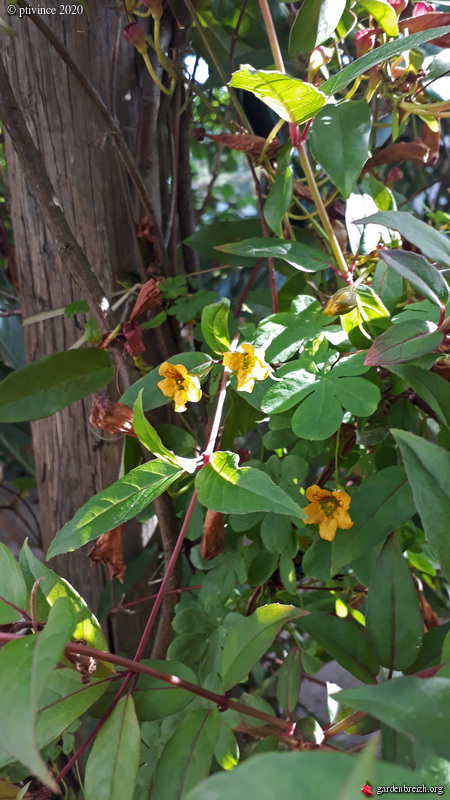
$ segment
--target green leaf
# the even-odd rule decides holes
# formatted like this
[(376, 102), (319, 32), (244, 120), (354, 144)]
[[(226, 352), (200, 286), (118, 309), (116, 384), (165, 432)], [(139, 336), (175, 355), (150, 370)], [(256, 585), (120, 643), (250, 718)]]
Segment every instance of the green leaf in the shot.
[(299, 370), (273, 385), (265, 394), (261, 406), (262, 410), (267, 413), (283, 413), (296, 405), (313, 391), (317, 376), (305, 370)]
[(114, 368), (108, 351), (91, 348), (84, 348), (62, 352), (40, 358), (13, 372), (1, 382), (0, 401), (0, 422), (13, 422), (34, 420), (50, 416), (70, 404), (99, 390), (114, 378)]
[(388, 681), (373, 687), (363, 687), (340, 692), (335, 696), (339, 701), (356, 709), (367, 712), (409, 738), (420, 748), (446, 759), (450, 750), (450, 679), (435, 677), (424, 680), (407, 676)]
[(297, 586), (297, 580), (295, 563), (289, 554), (286, 551), (281, 554), (279, 568), (281, 581), (286, 591), (292, 594), (296, 594)]
[(359, 4), (369, 12), (383, 29), (388, 36), (393, 37), (398, 36), (398, 32), (397, 15), (394, 8), (389, 4), (388, 0), (359, 0)]
[[(354, 758), (341, 753), (323, 752), (262, 753), (247, 760), (231, 772), (219, 772), (207, 779), (189, 793), (185, 800), (266, 800), (281, 798), (288, 800), (327, 800), (334, 797), (340, 800), (353, 800), (361, 796), (361, 783), (356, 793), (339, 794), (345, 787), (354, 785), (349, 783), (362, 756)], [(424, 782), (422, 773), (413, 773), (409, 770), (395, 765), (378, 762), (374, 766), (374, 774), (364, 779), (370, 779), (374, 786), (415, 786)], [(412, 795), (401, 792), (396, 795), (404, 800)], [(428, 779), (428, 783), (437, 783)], [(363, 692), (369, 688), (364, 686)]]
[(309, 53), (316, 47), (330, 38), (337, 26), (346, 6), (345, 0), (305, 0), (298, 13), (291, 30), (289, 42), (289, 53), (292, 58), (304, 53)]
[(160, 757), (156, 768), (151, 796), (153, 800), (182, 800), (192, 788), (209, 774), (212, 757), (218, 740), (220, 724), (220, 714), (217, 708), (212, 709), (200, 709), (190, 712), (178, 725), (173, 735), (167, 742)]
[(245, 678), (252, 668), (266, 652), (285, 623), (309, 613), (295, 607), (275, 604), (258, 607), (251, 616), (242, 618), (230, 631), (225, 641), (222, 660), (222, 671), (224, 690), (227, 691)]
[(437, 665), (447, 660), (446, 655), (444, 651), (445, 641), (448, 635), (450, 627), (450, 622), (447, 622), (429, 630), (424, 634), (422, 647), (415, 661), (403, 671), (407, 674), (413, 674)]
[(272, 480), (265, 472), (255, 468), (238, 466), (238, 455), (231, 453), (218, 451), (213, 454), (208, 463), (197, 474), (195, 481), (199, 502), (208, 508), (225, 513), (243, 514), (259, 511), (270, 512), (297, 517), (302, 516), (302, 509), (279, 487)]
[(89, 685), (81, 685), (79, 673), (71, 669), (60, 668), (53, 671), (47, 680), (46, 687), (39, 703), (40, 709), (37, 715), (36, 734), (38, 747), (41, 750), (60, 736), (63, 731), (76, 720), (89, 708), (93, 705), (104, 692), (108, 684), (102, 681), (91, 680)]
[(359, 224), (368, 224), (375, 223), (396, 230), (412, 244), (419, 248), (426, 256), (435, 261), (441, 261), (450, 265), (450, 243), (447, 237), (437, 231), (431, 226), (407, 212), (397, 211), (387, 211), (377, 213), (358, 221)]
[(282, 221), (290, 206), (292, 201), (292, 197), (294, 181), (291, 159), (292, 148), (288, 147), (277, 159), (277, 168), (275, 180), (271, 188), (267, 199), (264, 205), (264, 217), (271, 230), (282, 238)]
[(292, 429), (299, 438), (310, 440), (321, 440), (329, 438), (340, 426), (343, 416), (343, 411), (340, 403), (334, 394), (330, 382), (325, 379), (314, 383), (314, 390), (299, 406), (294, 413), (292, 419)]
[(142, 405), (142, 396), (143, 390), (141, 390), (134, 406), (133, 423), (134, 431), (143, 445), (159, 459), (174, 467), (184, 470), (189, 473), (195, 472), (197, 465), (197, 459), (187, 459), (176, 455), (163, 444), (157, 432), (144, 416)]
[[(139, 676), (133, 696), (135, 701), (137, 715), (139, 719), (149, 721), (164, 718), (179, 711), (191, 703), (195, 697), (192, 693), (177, 687), (175, 680), (172, 688), (162, 681), (146, 675)], [(198, 680), (194, 672), (184, 664), (176, 661), (147, 660), (142, 660), (142, 663), (158, 670), (198, 685)]]
[(400, 250), (392, 250), (390, 251), (380, 251), (380, 258), (392, 269), (404, 278), (421, 293), (425, 297), (439, 307), (445, 306), (449, 299), (450, 294), (448, 285), (441, 272), (426, 259), (424, 257), (412, 252)]
[(111, 486), (96, 495), (84, 504), (71, 520), (57, 533), (48, 551), (47, 558), (51, 558), (62, 553), (71, 552), (132, 518), (169, 487), (182, 473), (180, 469), (157, 459), (132, 470)]
[[(129, 388), (120, 399), (121, 402), (131, 407), (133, 407), (141, 390), (143, 390), (142, 401), (143, 411), (151, 410), (171, 402), (171, 398), (165, 397), (157, 385), (163, 378), (159, 375), (159, 371), (156, 367), (151, 372), (140, 379)], [(196, 352), (189, 352), (187, 353), (182, 353), (167, 359), (168, 363), (175, 364), (180, 364), (186, 367), (190, 373), (195, 374), (200, 378), (208, 372), (212, 365), (212, 360), (207, 354)]]
[(315, 117), (312, 127), (310, 143), (313, 155), (330, 179), (338, 188), (344, 197), (348, 198), (351, 193), (365, 163), (369, 157), (370, 137), (372, 125), (372, 118), (370, 108), (367, 102), (363, 99), (355, 101), (344, 101), (335, 105), (329, 104)]
[(264, 258), (273, 257), (284, 261), (300, 271), (313, 272), (330, 268), (330, 258), (323, 251), (300, 242), (290, 241), (279, 239), (250, 238), (234, 243), (217, 246), (215, 249), (228, 253), (254, 258)]
[(57, 787), (46, 767), (37, 749), (35, 723), (39, 700), (43, 692), (49, 677), (60, 659), (65, 645), (71, 638), (74, 627), (74, 618), (70, 603), (67, 599), (60, 598), (51, 610), (46, 627), (39, 635), (30, 636), (7, 643), (0, 651), (0, 673), (7, 689), (0, 696), (0, 747), (16, 760), (23, 764), (46, 785), (57, 791)]
[(450, 33), (450, 26), (444, 26), (440, 28), (436, 28), (416, 33), (410, 36), (401, 37), (394, 41), (381, 46), (359, 58), (354, 61), (334, 76), (329, 79), (322, 85), (321, 89), (329, 95), (339, 92), (361, 75), (368, 71), (374, 66), (406, 51), (411, 50), (435, 38)]
[(84, 787), (86, 800), (132, 800), (138, 771), (141, 742), (141, 733), (134, 706), (132, 695), (128, 694), (121, 698), (97, 735), (86, 765), (85, 782)]
[(292, 529), (292, 525), (288, 517), (275, 514), (269, 512), (265, 514), (261, 524), (260, 534), (262, 542), (266, 550), (272, 553), (282, 553), (285, 549), (291, 537)]
[(309, 633), (311, 637), (337, 661), (354, 676), (365, 683), (376, 683), (379, 666), (376, 658), (361, 626), (355, 623), (332, 616), (325, 612), (313, 610), (309, 615), (297, 621), (296, 625)]
[(288, 712), (293, 712), (297, 704), (300, 692), (301, 678), (301, 654), (298, 648), (292, 648), (283, 663), (278, 673), (277, 696), (282, 709)]
[(223, 298), (217, 303), (208, 305), (202, 310), (201, 325), (202, 333), (206, 343), (213, 352), (219, 354), (223, 354), (229, 350), (231, 342), (228, 329), (228, 318), (230, 306), (230, 302), (227, 298)]
[(233, 74), (229, 86), (250, 91), (260, 100), (270, 107), (280, 117), (287, 122), (298, 125), (312, 118), (324, 105), (326, 101), (326, 95), (320, 90), (310, 84), (276, 71), (255, 70), (249, 65), (241, 65), (241, 69)]
[(332, 545), (332, 563), (331, 574), (334, 575), (340, 571), (344, 565), (356, 559), (385, 539), (387, 535), (411, 518), (415, 512), (411, 490), (402, 467), (392, 466), (382, 470), (369, 477), (353, 494), (349, 512), (354, 523), (353, 527), (346, 531), (338, 530)]
[(450, 466), (450, 453), (434, 444), (406, 431), (392, 429), (392, 434), (399, 445), (408, 478), (411, 485), (415, 505), (421, 517), (424, 530), (430, 546), (446, 577), (450, 579), (450, 543), (448, 533), (448, 516), (450, 504), (450, 495), (448, 481)]
[(447, 380), (435, 373), (411, 364), (391, 366), (390, 371), (397, 375), (408, 383), (413, 389), (430, 407), (436, 414), (444, 425), (450, 428), (450, 386)]
[[(78, 593), (67, 581), (56, 574), (35, 557), (26, 541), (22, 548), (20, 556), (20, 565), (27, 584), (28, 592), (30, 592), (34, 582), (41, 578), (46, 579), (39, 584), (36, 595), (36, 610), (38, 618), (43, 621), (47, 620), (51, 609), (58, 598), (68, 598), (75, 615), (75, 623), (74, 638), (85, 640), (87, 645), (96, 649), (108, 651), (108, 646), (98, 621), (85, 602)], [(107, 677), (114, 671), (113, 667), (105, 662), (100, 662), (95, 673), (97, 678)]]
[(397, 536), (393, 533), (387, 539), (376, 561), (371, 574), (366, 613), (366, 624), (367, 634), (377, 654), (382, 666), (400, 671), (410, 666), (418, 655), (423, 640), (423, 623), (420, 611), (418, 598), (407, 562), (400, 549)]
[(64, 308), (64, 318), (73, 318), (77, 313), (81, 313), (85, 314), (89, 313), (89, 307), (88, 303), (84, 300), (80, 300), (69, 304)]
[[(381, 396), (379, 388), (374, 384), (369, 381), (362, 378), (354, 377), (349, 377), (344, 379), (339, 379), (334, 383), (333, 388), (337, 398), (344, 408), (357, 416), (370, 416), (375, 413)], [(329, 378), (334, 377), (332, 371)]]
[(216, 760), (223, 769), (228, 771), (234, 769), (238, 764), (240, 755), (239, 748), (236, 738), (231, 728), (224, 720), (222, 715), (220, 722), (221, 723), (218, 741), (215, 748), (214, 755)]
[(375, 339), (366, 356), (365, 363), (370, 366), (393, 365), (417, 359), (421, 356), (434, 350), (442, 343), (443, 333), (435, 323), (423, 320), (409, 320), (395, 324)]
[(184, 240), (183, 244), (188, 246), (197, 251), (207, 259), (214, 261), (218, 260), (226, 263), (230, 263), (236, 266), (253, 266), (254, 261), (249, 258), (243, 263), (241, 256), (237, 257), (225, 255), (218, 251), (218, 245), (225, 245), (230, 242), (239, 242), (248, 237), (262, 237), (261, 221), (258, 218), (244, 220), (220, 222), (207, 225), (202, 225), (200, 230)]
[(0, 542), (0, 625), (17, 621), (22, 617), (21, 613), (5, 603), (3, 599), (8, 601), (20, 609), (27, 610), (28, 598), (27, 588), (21, 571), (16, 561), (11, 553), (5, 545)]

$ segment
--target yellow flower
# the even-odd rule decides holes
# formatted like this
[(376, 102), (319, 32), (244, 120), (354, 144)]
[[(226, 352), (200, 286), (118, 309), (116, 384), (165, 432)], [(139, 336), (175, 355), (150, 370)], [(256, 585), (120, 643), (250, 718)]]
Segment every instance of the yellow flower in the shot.
[(159, 374), (165, 378), (157, 384), (160, 389), (166, 397), (173, 397), (175, 404), (175, 412), (182, 412), (186, 411), (186, 402), (198, 402), (202, 395), (199, 379), (195, 376), (190, 374), (184, 366), (180, 364), (176, 365), (166, 362), (159, 367)]
[(243, 352), (229, 352), (224, 354), (222, 365), (226, 367), (236, 376), (238, 384), (237, 390), (251, 393), (257, 380), (263, 380), (267, 378), (271, 370), (270, 366), (264, 361), (264, 351), (253, 348), (252, 345), (245, 343), (241, 345)]
[(319, 534), (321, 538), (331, 542), (334, 539), (337, 528), (346, 530), (351, 528), (354, 524), (348, 512), (350, 506), (351, 500), (350, 496), (344, 491), (337, 491), (331, 492), (316, 485), (313, 485), (306, 490), (306, 496), (310, 503), (304, 510), (307, 516), (307, 524), (319, 524)]

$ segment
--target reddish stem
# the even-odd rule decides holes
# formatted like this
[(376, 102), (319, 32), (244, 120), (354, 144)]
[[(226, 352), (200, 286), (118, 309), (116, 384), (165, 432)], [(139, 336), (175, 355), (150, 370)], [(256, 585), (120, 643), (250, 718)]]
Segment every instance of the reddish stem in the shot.
[(235, 310), (234, 315), (235, 319), (239, 317), (241, 312), (242, 306), (246, 299), (249, 293), (258, 272), (263, 262), (263, 258), (259, 258), (256, 262), (254, 266), (247, 282), (242, 293)]
[(9, 606), (17, 612), (26, 620), (31, 622), (31, 617), (22, 609), (18, 607), (14, 604), (5, 599), (4, 597), (0, 596), (0, 601), (4, 603)]
[[(142, 602), (155, 599), (157, 597), (157, 593), (153, 595), (144, 597), (144, 598), (121, 605), (112, 610), (115, 612), (117, 612), (131, 607)], [(185, 592), (200, 589), (202, 585), (194, 585), (194, 586), (179, 588), (167, 591), (166, 595)]]
[(438, 327), (440, 327), (444, 321), (445, 317), (445, 310), (446, 312), (445, 306), (441, 306), (440, 309), (440, 314), (438, 323)]
[(194, 491), (179, 535), (165, 574), (160, 586), (156, 599), (148, 619), (138, 647), (135, 656), (135, 660), (138, 661), (142, 658), (143, 652), (157, 615), (165, 594), (167, 586), (176, 562), (181, 550), (185, 536), (197, 499), (197, 493)]

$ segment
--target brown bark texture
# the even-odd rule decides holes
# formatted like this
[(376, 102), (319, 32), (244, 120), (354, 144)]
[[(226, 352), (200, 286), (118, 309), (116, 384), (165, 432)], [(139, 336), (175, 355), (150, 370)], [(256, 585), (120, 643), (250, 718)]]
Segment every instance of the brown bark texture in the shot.
[[(3, 56), (13, 92), (35, 144), (42, 156), (55, 193), (55, 203), (61, 207), (105, 294), (118, 290), (120, 279), (145, 280), (145, 269), (152, 257), (144, 252), (135, 232), (144, 209), (117, 150), (117, 144), (103, 117), (67, 65), (28, 15), (10, 17), (18, 37), (4, 39)], [(159, 168), (153, 155), (158, 144), (146, 144), (141, 122), (149, 107), (157, 118), (159, 97), (142, 77), (136, 51), (121, 38), (123, 23), (113, 6), (97, 2), (89, 3), (90, 20), (84, 15), (47, 15), (44, 21), (91, 84), (120, 127), (132, 153), (137, 152), (148, 193), (155, 208), (155, 218), (161, 221)], [(98, 431), (88, 422), (93, 397), (75, 403), (51, 417), (31, 423), (45, 552), (55, 534), (89, 498), (118, 479), (123, 438)], [(80, 290), (59, 257), (57, 248), (12, 144), (6, 135), (11, 212), (16, 250), (20, 301), (24, 322), (27, 361), (73, 347), (84, 331), (79, 321), (58, 316), (26, 324), (27, 318), (81, 300)], [(106, 579), (103, 567), (90, 568), (85, 549), (55, 558), (50, 566), (72, 583), (95, 613)], [(147, 609), (128, 618), (125, 625), (112, 624), (115, 629), (112, 646), (127, 651), (138, 641)], [(125, 551), (129, 558), (140, 551), (140, 526), (133, 535), (126, 536)], [(119, 398), (113, 387), (111, 397)]]

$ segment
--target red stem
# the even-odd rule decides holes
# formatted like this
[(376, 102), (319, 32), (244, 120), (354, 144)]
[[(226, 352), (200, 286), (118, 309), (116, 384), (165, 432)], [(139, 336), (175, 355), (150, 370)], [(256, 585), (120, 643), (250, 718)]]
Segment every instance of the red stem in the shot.
[(22, 609), (18, 607), (4, 598), (4, 597), (0, 596), (0, 601), (5, 603), (5, 604), (9, 606), (17, 612), (21, 614), (22, 617), (26, 620), (31, 622), (31, 617)]
[(166, 589), (176, 562), (181, 550), (185, 536), (197, 499), (197, 493), (194, 491), (179, 535), (165, 574), (160, 586), (156, 599), (148, 619), (138, 647), (135, 656), (135, 660), (138, 661), (142, 658), (143, 652), (165, 594)]
[[(142, 602), (155, 599), (157, 597), (157, 593), (153, 595), (144, 597), (144, 598), (121, 605), (112, 610), (114, 612), (118, 612), (131, 607)], [(170, 590), (166, 592), (166, 595), (185, 592), (200, 589), (202, 585), (194, 585), (194, 586), (179, 588)]]
[[(115, 705), (120, 695), (122, 695), (133, 675), (142, 674), (150, 676), (170, 685), (190, 692), (214, 703), (220, 708), (225, 709), (231, 708), (244, 715), (256, 718), (280, 728), (284, 731), (290, 730), (291, 723), (235, 701), (227, 696), (212, 692), (182, 679), (136, 661), (101, 650), (69, 641), (65, 648), (65, 653), (83, 655), (124, 668), (127, 672), (125, 679), (111, 706)], [(23, 637), (13, 634), (0, 633), (0, 641), (12, 641)], [(96, 726), (98, 732), (101, 720), (105, 721), (107, 712), (111, 713), (112, 708), (110, 707)], [(67, 771), (67, 767), (65, 767), (64, 775)], [(93, 734), (89, 738), (90, 743)], [(86, 743), (81, 747), (85, 748)]]

